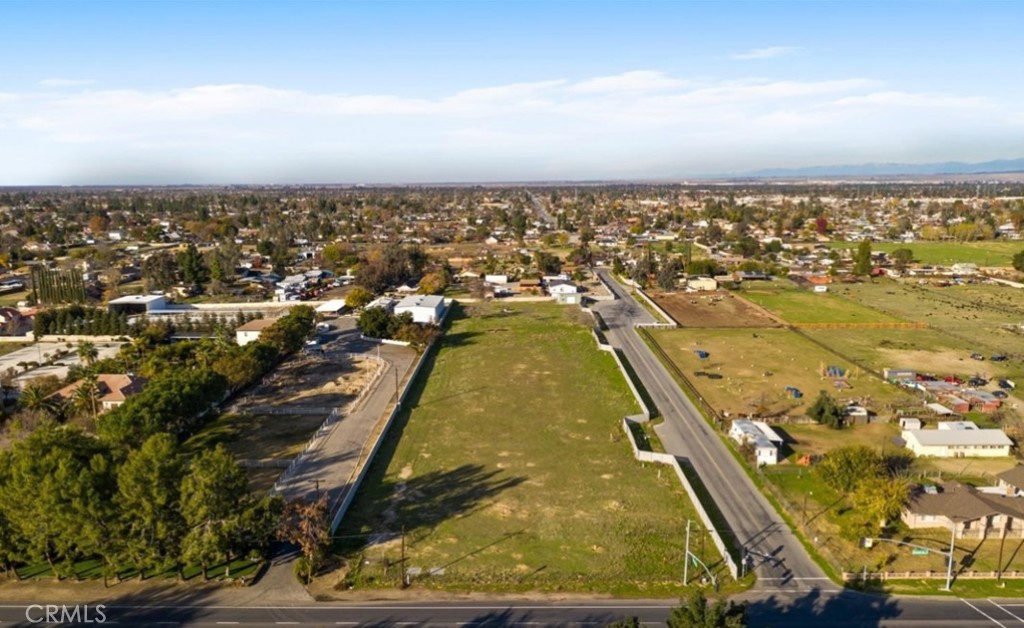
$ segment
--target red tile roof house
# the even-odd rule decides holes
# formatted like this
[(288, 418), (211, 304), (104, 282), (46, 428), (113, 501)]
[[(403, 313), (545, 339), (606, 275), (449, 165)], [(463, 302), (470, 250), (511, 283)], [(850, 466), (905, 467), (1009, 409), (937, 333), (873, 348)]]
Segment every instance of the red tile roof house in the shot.
[[(97, 374), (97, 380), (100, 408), (105, 412), (122, 405), (128, 397), (141, 391), (147, 380), (141, 377), (122, 374)], [(53, 393), (51, 397), (63, 401), (68, 401), (73, 398), (75, 392), (85, 381), (79, 380)]]
[(911, 529), (928, 528), (943, 528), (950, 529), (955, 525), (957, 538), (974, 538), (981, 539), (991, 536), (998, 537), (1002, 535), (1009, 537), (1024, 538), (1024, 498), (983, 493), (972, 487), (950, 480), (936, 491), (915, 490), (902, 515), (903, 522)]

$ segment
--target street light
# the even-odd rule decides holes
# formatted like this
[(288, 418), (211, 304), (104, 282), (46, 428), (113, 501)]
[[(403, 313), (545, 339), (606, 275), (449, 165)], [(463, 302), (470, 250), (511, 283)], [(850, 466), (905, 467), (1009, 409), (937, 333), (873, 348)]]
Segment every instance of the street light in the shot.
[(883, 542), (910, 547), (922, 550), (926, 552), (933, 552), (945, 556), (947, 560), (947, 569), (946, 582), (943, 591), (951, 591), (952, 579), (952, 572), (954, 560), (955, 543), (956, 525), (956, 521), (951, 520), (951, 533), (950, 548), (947, 552), (907, 542), (891, 539), (872, 537), (864, 538), (862, 544), (865, 549), (870, 549), (878, 542)]

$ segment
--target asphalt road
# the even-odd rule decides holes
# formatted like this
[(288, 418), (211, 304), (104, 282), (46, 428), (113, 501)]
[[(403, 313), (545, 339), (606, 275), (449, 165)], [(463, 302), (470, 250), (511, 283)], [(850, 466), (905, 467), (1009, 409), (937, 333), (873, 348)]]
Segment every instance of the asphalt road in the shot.
[(649, 314), (622, 287), (601, 270), (618, 299), (599, 303), (593, 308), (601, 313), (610, 329), (606, 335), (614, 346), (621, 349), (646, 388), (659, 412), (665, 420), (658, 433), (668, 453), (687, 460), (696, 471), (725, 519), (737, 544), (747, 552), (758, 578), (758, 586), (766, 590), (806, 591), (817, 588), (837, 589), (814, 562), (775, 510), (765, 499), (719, 438), (635, 331), (634, 324), (654, 322)]
[[(599, 626), (634, 615), (646, 625), (663, 625), (671, 610), (669, 603), (616, 601), (579, 603), (552, 603), (522, 602), (374, 603), (343, 605), (313, 604), (302, 606), (234, 606), (201, 599), (179, 599), (172, 603), (135, 604), (132, 600), (111, 601), (101, 609), (106, 624), (120, 626), (283, 626), (359, 626), (382, 627), (417, 626)], [(1024, 625), (1024, 604), (1019, 600), (969, 600), (885, 599), (850, 592), (828, 593), (814, 591), (798, 596), (763, 596), (749, 603), (749, 625), (759, 627), (849, 627), (892, 626), (898, 628), (1010, 627)], [(45, 616), (45, 609), (23, 604), (0, 604), (0, 625), (19, 627), (47, 625), (96, 625), (100, 622), (49, 623), (37, 621)], [(90, 606), (90, 618), (97, 619), (97, 607)]]

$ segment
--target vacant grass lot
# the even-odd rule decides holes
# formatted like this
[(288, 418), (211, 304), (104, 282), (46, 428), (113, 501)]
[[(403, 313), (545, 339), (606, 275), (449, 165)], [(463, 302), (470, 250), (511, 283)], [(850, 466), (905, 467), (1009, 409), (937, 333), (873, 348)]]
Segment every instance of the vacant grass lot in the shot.
[(898, 318), (862, 304), (856, 300), (843, 297), (833, 291), (832, 287), (828, 293), (817, 293), (798, 287), (787, 281), (777, 281), (744, 287), (739, 294), (756, 304), (768, 309), (787, 322), (794, 325), (830, 323), (883, 323), (902, 322)]
[[(964, 243), (919, 241), (907, 244), (895, 243), (872, 243), (872, 250), (890, 252), (897, 249), (906, 248), (913, 252), (914, 260), (923, 264), (940, 265), (951, 265), (955, 263), (974, 263), (980, 266), (992, 266), (1007, 267), (1011, 266), (1013, 255), (1024, 249), (1024, 242), (997, 242), (993, 241)], [(833, 248), (846, 249), (857, 249), (858, 243), (839, 242), (831, 244)]]
[[(908, 394), (863, 372), (789, 329), (652, 329), (650, 334), (716, 410), (743, 415), (751, 413), (774, 417), (803, 415), (820, 390), (826, 390), (839, 400), (852, 400), (870, 397), (872, 409), (879, 410), (887, 403), (901, 403), (909, 398)], [(822, 367), (838, 366), (851, 373), (848, 381), (852, 388), (837, 390), (831, 379), (823, 379), (820, 374)], [(788, 386), (795, 387), (805, 395), (800, 399), (791, 398), (784, 389)], [(695, 376), (696, 371), (710, 372), (722, 376), (719, 380)], [(708, 351), (709, 357), (703, 360), (698, 357), (696, 350)]]
[[(205, 450), (221, 443), (239, 459), (268, 459), (289, 460), (299, 454), (304, 446), (326, 417), (319, 415), (281, 415), (232, 413), (222, 415), (188, 440), (186, 444), (186, 451), (191, 453)], [(250, 488), (255, 492), (265, 492), (270, 488), (284, 469), (268, 467), (264, 468), (247, 468), (250, 480)]]
[[(450, 590), (603, 592), (625, 595), (678, 595), (686, 519), (697, 519), (680, 484), (670, 472), (634, 461), (620, 426), (621, 417), (639, 410), (611, 356), (598, 350), (588, 328), (572, 321), (580, 311), (547, 303), (473, 305), (463, 312), (454, 312), (452, 325), (426, 368), (427, 378), (412, 391), (407, 411), (397, 419), (338, 533), (344, 537), (340, 548), (351, 568), (325, 577), (333, 587), (398, 585), (401, 529), (406, 530), (405, 551), (417, 586)], [(425, 575), (432, 568), (444, 569), (443, 577)], [(712, 560), (713, 551), (708, 541), (703, 555)]]

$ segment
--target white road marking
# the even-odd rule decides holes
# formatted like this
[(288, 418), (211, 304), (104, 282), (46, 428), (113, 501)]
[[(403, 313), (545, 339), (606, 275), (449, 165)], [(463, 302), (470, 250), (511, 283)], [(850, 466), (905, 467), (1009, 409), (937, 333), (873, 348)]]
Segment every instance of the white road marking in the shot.
[(1024, 619), (1011, 612), (998, 603), (990, 598), (987, 600), (992, 604), (1018, 621), (1024, 623)]
[(830, 579), (826, 577), (790, 577), (788, 578), (758, 578), (759, 581), (826, 581), (830, 581)]
[(974, 610), (994, 623), (1002, 628), (1006, 628), (1006, 626), (977, 607), (966, 600), (962, 598), (959, 599)]

